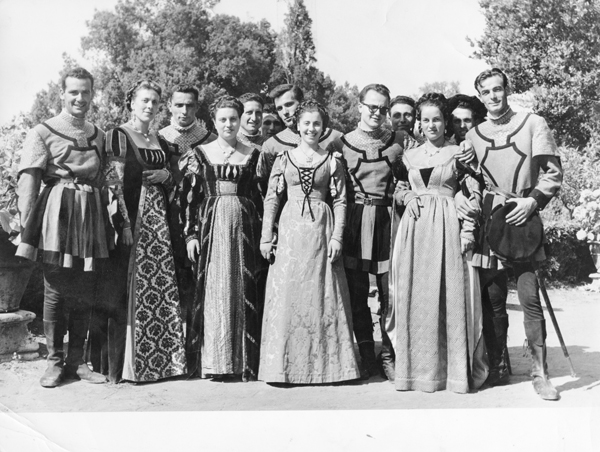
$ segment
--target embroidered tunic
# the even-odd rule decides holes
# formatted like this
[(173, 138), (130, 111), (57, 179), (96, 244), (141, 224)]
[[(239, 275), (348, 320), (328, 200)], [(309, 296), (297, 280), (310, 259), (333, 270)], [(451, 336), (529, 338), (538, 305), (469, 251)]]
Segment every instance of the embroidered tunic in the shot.
[(249, 147), (253, 147), (261, 150), (263, 145), (267, 138), (258, 133), (254, 135), (247, 135), (241, 129), (237, 135), (237, 140), (243, 144)]
[[(107, 231), (107, 215), (100, 197), (99, 189), (102, 179), (102, 169), (106, 159), (104, 148), (104, 132), (85, 120), (74, 117), (64, 112), (33, 128), (28, 134), (24, 143), (19, 171), (38, 168), (42, 170), (42, 180), (46, 185), (31, 209), (16, 255), (33, 260), (37, 260), (38, 250), (42, 253), (42, 262), (71, 268), (75, 257), (84, 259), (84, 271), (94, 270), (94, 258), (108, 258)], [(27, 196), (24, 192), (18, 196)]]
[(394, 168), (397, 160), (401, 159), (404, 149), (414, 145), (414, 141), (403, 131), (394, 132), (384, 128), (368, 132), (358, 128), (336, 140), (328, 149), (340, 153), (345, 166), (348, 203), (346, 228), (344, 234), (344, 265), (348, 268), (378, 274), (387, 272), (389, 267), (392, 203), (395, 186)]
[[(499, 120), (488, 120), (469, 131), (466, 136), (473, 144), (481, 170), (487, 181), (505, 191), (513, 193), (520, 197), (533, 197), (537, 202), (540, 209), (544, 208), (562, 185), (562, 169), (560, 165), (558, 151), (551, 131), (543, 118), (534, 114), (516, 113), (510, 110)], [(474, 255), (474, 265), (485, 268), (503, 267), (491, 251), (483, 234), (480, 241), (481, 250)], [(491, 211), (496, 205), (504, 204), (505, 198), (488, 190), (484, 190), (484, 199), (493, 198), (488, 209), (484, 200), (483, 222), (487, 221)], [(535, 254), (535, 260), (540, 261), (546, 259), (543, 247)]]

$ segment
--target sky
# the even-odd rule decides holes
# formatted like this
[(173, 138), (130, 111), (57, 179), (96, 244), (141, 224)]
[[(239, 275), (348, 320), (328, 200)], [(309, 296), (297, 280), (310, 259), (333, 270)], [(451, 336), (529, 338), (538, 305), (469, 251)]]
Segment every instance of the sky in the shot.
[[(477, 74), (488, 66), (483, 62), (469, 57), (474, 51), (465, 37), (478, 38), (483, 33), (485, 22), (476, 0), (304, 0), (313, 22), (313, 36), (317, 51), (317, 66), (338, 83), (348, 82), (361, 87), (370, 83), (382, 83), (389, 87), (393, 95), (414, 95), (425, 82), (444, 81), (458, 81), (464, 94), (475, 94), (472, 83)], [(118, 0), (0, 0), (0, 124), (4, 124), (17, 114), (30, 109), (36, 93), (45, 88), (50, 81), (58, 81), (58, 74), (62, 66), (62, 55), (65, 51), (83, 65), (90, 67), (81, 52), (81, 37), (87, 33), (86, 22), (92, 18), (95, 10), (112, 10)], [(287, 8), (286, 0), (222, 0), (215, 8), (214, 12), (235, 15), (246, 21), (268, 20), (276, 31), (281, 29)]]

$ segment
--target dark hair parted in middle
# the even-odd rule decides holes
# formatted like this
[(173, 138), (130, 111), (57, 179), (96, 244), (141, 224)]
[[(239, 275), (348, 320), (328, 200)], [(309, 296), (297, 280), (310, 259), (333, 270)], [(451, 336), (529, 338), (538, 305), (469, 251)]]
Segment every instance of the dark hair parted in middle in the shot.
[(309, 112), (318, 112), (321, 117), (323, 125), (323, 132), (328, 127), (329, 123), (329, 116), (327, 111), (322, 105), (315, 101), (309, 100), (301, 103), (297, 108), (295, 114), (296, 124), (299, 124), (300, 119), (303, 114)]
[(298, 102), (302, 102), (304, 99), (304, 94), (301, 88), (296, 85), (288, 84), (282, 84), (277, 86), (269, 93), (269, 97), (274, 100), (286, 93), (286, 92), (291, 91), (294, 97)]
[(430, 106), (437, 107), (442, 114), (445, 121), (448, 122), (450, 119), (450, 113), (447, 98), (441, 93), (430, 92), (425, 94), (419, 98), (416, 104), (416, 116), (417, 120), (421, 121), (421, 113), (422, 107), (426, 106)]
[(487, 114), (487, 110), (484, 104), (475, 96), (470, 96), (462, 94), (456, 94), (456, 95), (448, 99), (449, 112), (451, 113), (457, 108), (461, 108), (466, 109), (471, 111), (474, 119), (478, 123), (482, 122)]
[(389, 89), (385, 85), (381, 84), (369, 84), (364, 87), (360, 92), (359, 96), (359, 100), (362, 104), (366, 96), (369, 91), (374, 91), (382, 95), (387, 98), (389, 104), (389, 102), (391, 97)]
[(154, 90), (158, 94), (159, 98), (162, 96), (162, 88), (156, 83), (150, 80), (144, 79), (137, 82), (127, 91), (125, 103), (128, 110), (132, 112), (131, 104), (133, 100), (136, 93), (143, 89)]
[(235, 96), (225, 95), (220, 97), (213, 102), (210, 107), (210, 113), (212, 118), (215, 119), (217, 110), (224, 108), (231, 108), (235, 109), (240, 117), (241, 117), (244, 111), (243, 105)]

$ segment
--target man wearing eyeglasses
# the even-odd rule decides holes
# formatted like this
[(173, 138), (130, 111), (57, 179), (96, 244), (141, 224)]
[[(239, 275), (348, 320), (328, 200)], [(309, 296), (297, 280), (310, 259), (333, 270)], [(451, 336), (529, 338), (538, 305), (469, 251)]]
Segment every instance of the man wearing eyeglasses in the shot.
[[(300, 143), (301, 139), (299, 133), (296, 128), (296, 120), (295, 113), (298, 106), (304, 99), (303, 91), (298, 86), (289, 84), (283, 84), (274, 88), (269, 95), (273, 100), (277, 111), (286, 128), (273, 137), (269, 138), (263, 145), (262, 149), (268, 165), (269, 173), (275, 159), (278, 154), (290, 149), (296, 148)], [(320, 137), (319, 144), (322, 148), (326, 149), (331, 142), (337, 138), (341, 137), (342, 133), (331, 128), (327, 128)]]
[(396, 181), (393, 173), (394, 163), (402, 157), (403, 150), (414, 145), (414, 140), (403, 130), (392, 131), (383, 127), (389, 111), (390, 95), (388, 88), (380, 84), (369, 84), (361, 91), (359, 108), (360, 118), (359, 126), (353, 131), (336, 140), (328, 149), (341, 153), (346, 169), (348, 206), (346, 227), (344, 233), (343, 254), (351, 301), (354, 332), (359, 347), (362, 377), (366, 379), (379, 373), (374, 347), (372, 316), (368, 304), (370, 280), (368, 274), (375, 274), (381, 302), (382, 348), (381, 359), (384, 372), (389, 380), (394, 381), (394, 353), (383, 326), (388, 300), (388, 276), (390, 252), (391, 220), (393, 195)]

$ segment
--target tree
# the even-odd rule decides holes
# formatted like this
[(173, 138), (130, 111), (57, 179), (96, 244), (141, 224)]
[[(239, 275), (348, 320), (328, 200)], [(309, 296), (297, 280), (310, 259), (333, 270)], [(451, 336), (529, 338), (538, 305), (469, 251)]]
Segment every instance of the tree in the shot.
[(359, 100), (359, 91), (356, 85), (350, 86), (348, 82), (336, 87), (327, 104), (327, 108), (331, 119), (330, 123), (330, 127), (340, 131), (344, 133), (348, 133), (356, 128), (360, 120), (360, 115), (358, 110)]
[(277, 38), (276, 64), (271, 79), (275, 84), (284, 83), (296, 84), (302, 86), (307, 86), (310, 80), (309, 76), (316, 62), (316, 50), (312, 35), (312, 20), (309, 15), (303, 0), (292, 0), (289, 4), (289, 10), (284, 19), (284, 27)]
[(457, 81), (436, 81), (438, 82), (426, 83), (419, 88), (419, 93), (416, 97), (421, 97), (423, 94), (433, 92), (442, 93), (447, 98), (448, 98), (460, 93), (460, 83)]
[(478, 47), (473, 56), (484, 60), (492, 66), (502, 68), (509, 76), (512, 90), (517, 93), (529, 91), (534, 92), (534, 111), (546, 118), (558, 141), (580, 147), (585, 145), (592, 133), (598, 129), (597, 116), (593, 114), (592, 107), (600, 92), (600, 0), (479, 0), (486, 22), (484, 36), (471, 44)]
[[(337, 87), (334, 81), (316, 67), (315, 49), (311, 29), (312, 22), (302, 0), (294, 0), (286, 17), (286, 27), (278, 38), (266, 20), (256, 23), (246, 23), (233, 16), (215, 15), (210, 11), (216, 0), (119, 0), (113, 11), (96, 11), (93, 18), (87, 23), (88, 33), (82, 40), (83, 55), (92, 63), (91, 71), (95, 78), (95, 96), (93, 106), (88, 118), (102, 128), (109, 129), (127, 121), (130, 115), (125, 106), (126, 91), (137, 81), (146, 78), (158, 83), (166, 90), (162, 99), (167, 99), (171, 88), (178, 84), (193, 84), (200, 88), (201, 106), (197, 116), (210, 126), (209, 105), (219, 96), (226, 93), (237, 96), (247, 92), (265, 93), (276, 84), (287, 82), (298, 83), (304, 90), (306, 96), (332, 108), (332, 124), (346, 130), (349, 124), (356, 125), (357, 88), (347, 86)], [(38, 94), (28, 120), (33, 124), (43, 121), (57, 113), (61, 107), (58, 84), (54, 82)], [(152, 126), (157, 129), (167, 124), (169, 115), (164, 102)], [(78, 64), (72, 58), (65, 56), (63, 72)]]

